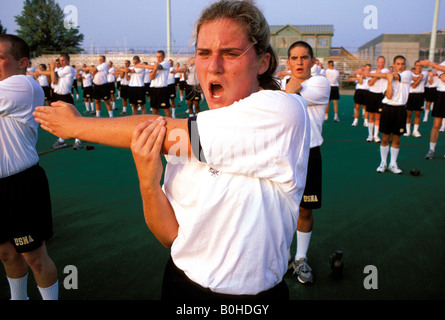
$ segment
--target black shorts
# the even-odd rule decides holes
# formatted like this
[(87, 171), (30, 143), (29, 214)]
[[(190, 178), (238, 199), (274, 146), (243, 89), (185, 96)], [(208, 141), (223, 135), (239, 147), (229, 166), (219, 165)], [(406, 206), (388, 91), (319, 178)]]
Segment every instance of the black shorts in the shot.
[(406, 131), (406, 117), (407, 119), (406, 111), (406, 107), (402, 105), (403, 106), (395, 106), (384, 104), (382, 104), (382, 110), (381, 114), (380, 121), (379, 131), (384, 134), (403, 135)]
[(445, 118), (445, 92), (439, 91), (437, 91), (436, 101), (435, 99), (433, 110), (431, 114), (432, 117)]
[(255, 295), (235, 295), (215, 293), (208, 288), (203, 287), (189, 279), (186, 274), (175, 265), (171, 257), (170, 258), (165, 267), (163, 279), (161, 299), (164, 300), (176, 301), (191, 300), (212, 300), (216, 301), (245, 300), (289, 300), (289, 289), (284, 279), (278, 284), (269, 290), (263, 291)]
[(93, 97), (93, 87), (91, 86), (87, 86), (89, 87), (84, 87), (83, 90), (83, 98), (86, 99), (92, 99)]
[(368, 90), (360, 89), (356, 89), (354, 95), (353, 99), (354, 99), (355, 104), (364, 105), (366, 105), (367, 100), (367, 96)]
[(315, 147), (310, 149), (308, 161), (307, 176), (306, 183), (303, 195), (300, 206), (306, 209), (317, 209), (321, 208), (322, 198), (322, 160), (320, 147)]
[(106, 100), (110, 99), (110, 94), (108, 84), (104, 84), (100, 85), (93, 84), (93, 95), (95, 100)]
[(8, 241), (15, 247), (16, 251), (20, 253), (33, 251), (41, 246), (43, 241), (49, 240), (53, 234), (52, 213), (50, 193), (47, 176), (44, 170), (38, 164), (30, 168), (19, 173), (0, 179), (0, 243), (4, 243)]
[(382, 101), (384, 97), (384, 93), (377, 93), (371, 92), (369, 91), (367, 95), (366, 110), (371, 113), (381, 113), (382, 109)]
[(168, 87), (151, 87), (150, 92), (151, 99), (150, 102), (151, 107), (157, 109), (166, 109), (170, 108), (170, 101)]
[(180, 80), (179, 83), (179, 89), (181, 90), (185, 90), (186, 85), (186, 81), (182, 80)]
[(74, 101), (72, 95), (70, 94), (61, 95), (54, 92), (53, 91), (51, 98), (51, 100), (52, 102), (61, 101), (72, 104), (74, 104)]
[(150, 83), (145, 83), (144, 85), (145, 91), (145, 95), (148, 97), (150, 97), (150, 92), (151, 86), (150, 88)]
[(121, 90), (120, 95), (122, 99), (128, 99), (129, 97), (129, 86), (127, 85), (121, 85), (121, 89), (119, 90)]
[(130, 104), (135, 105), (144, 105), (146, 104), (145, 91), (145, 87), (133, 87), (129, 86), (129, 100)]
[(113, 82), (108, 82), (107, 85), (110, 95), (110, 96), (114, 94), (116, 90), (115, 85), (115, 83)]
[(409, 93), (408, 100), (407, 99), (406, 109), (410, 111), (422, 111), (424, 108), (424, 93)]
[(169, 95), (170, 99), (175, 99), (176, 97), (176, 85), (174, 84), (169, 84), (168, 87)]
[(201, 98), (201, 91), (199, 86), (194, 86), (187, 84), (186, 83), (185, 89), (185, 93), (186, 101), (193, 101), (200, 102)]
[(338, 86), (331, 86), (330, 95), (329, 100), (339, 100), (340, 98), (339, 90)]
[(45, 100), (50, 101), (51, 101), (51, 91), (49, 86), (42, 86), (43, 92), (44, 90)]
[(436, 98), (437, 94), (437, 89), (435, 88), (425, 88), (425, 100), (429, 102), (434, 102)]

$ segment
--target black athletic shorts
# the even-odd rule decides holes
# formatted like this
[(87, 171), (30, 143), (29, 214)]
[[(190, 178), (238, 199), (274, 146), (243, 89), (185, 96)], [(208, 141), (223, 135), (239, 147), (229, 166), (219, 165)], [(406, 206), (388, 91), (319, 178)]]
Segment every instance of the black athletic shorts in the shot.
[(367, 96), (368, 90), (362, 89), (356, 89), (354, 95), (353, 99), (354, 99), (355, 104), (363, 105), (366, 106), (367, 100)]
[(170, 99), (172, 99), (176, 98), (176, 84), (169, 84), (168, 87), (169, 95)]
[(424, 107), (424, 93), (409, 93), (408, 100), (407, 99), (406, 109), (410, 111), (422, 111)]
[(97, 100), (106, 100), (110, 99), (110, 91), (108, 85), (108, 83), (100, 85), (93, 84), (93, 91), (94, 99)]
[(129, 100), (130, 104), (135, 105), (144, 105), (146, 104), (145, 91), (145, 87), (133, 87), (129, 86), (129, 91), (128, 89), (129, 96)]
[(205, 288), (194, 282), (187, 277), (186, 274), (175, 265), (171, 256), (166, 265), (164, 273), (161, 298), (163, 300), (177, 301), (190, 300), (212, 300), (216, 301), (251, 300), (289, 300), (289, 289), (284, 279), (278, 284), (272, 288), (254, 295), (235, 295), (223, 294), (212, 292), (209, 288)]
[(74, 104), (74, 102), (73, 98), (71, 94), (61, 95), (54, 92), (53, 91), (51, 98), (51, 100), (52, 102), (61, 101), (72, 104)]
[(307, 176), (306, 183), (303, 195), (300, 206), (306, 209), (317, 209), (321, 208), (322, 198), (322, 160), (320, 147), (315, 147), (310, 149), (308, 161)]
[(87, 86), (89, 87), (84, 87), (83, 90), (83, 95), (84, 99), (89, 98), (87, 99), (92, 99), (93, 97), (93, 87), (91, 86)]
[(119, 90), (121, 90), (120, 95), (122, 99), (128, 99), (129, 97), (129, 86), (127, 85), (121, 85), (121, 89)]
[(429, 102), (434, 102), (436, 98), (437, 94), (437, 89), (435, 88), (431, 88), (427, 87), (426, 89), (425, 87), (425, 100)]
[(51, 101), (51, 91), (49, 86), (42, 86), (43, 92), (44, 90), (45, 100), (47, 101)]
[(110, 95), (110, 96), (114, 94), (116, 89), (115, 84), (115, 82), (108, 82), (107, 85)]
[(445, 118), (445, 92), (437, 91), (437, 94), (433, 109), (431, 115), (432, 117)]
[(367, 111), (371, 113), (381, 113), (382, 109), (382, 101), (384, 97), (384, 93), (376, 93), (369, 91), (367, 95), (366, 110)]
[(332, 86), (330, 92), (330, 96), (329, 100), (338, 100), (340, 99), (339, 88), (338, 86)]
[(186, 102), (187, 101), (195, 101), (200, 102), (201, 98), (201, 91), (199, 86), (194, 86), (186, 84), (185, 89)]
[(0, 243), (4, 243), (8, 241), (15, 247), (16, 251), (20, 253), (33, 251), (41, 246), (43, 241), (49, 240), (53, 236), (52, 214), (50, 193), (47, 176), (44, 170), (38, 164), (19, 173), (0, 179)]
[(406, 108), (404, 105), (400, 106), (395, 106), (384, 104), (382, 104), (382, 114), (381, 112), (379, 131), (382, 133), (386, 134), (403, 135), (406, 131), (406, 120), (407, 116), (406, 112)]
[(169, 94), (168, 87), (151, 87), (150, 92), (151, 99), (150, 102), (151, 107), (157, 109), (166, 109), (170, 108), (170, 99)]

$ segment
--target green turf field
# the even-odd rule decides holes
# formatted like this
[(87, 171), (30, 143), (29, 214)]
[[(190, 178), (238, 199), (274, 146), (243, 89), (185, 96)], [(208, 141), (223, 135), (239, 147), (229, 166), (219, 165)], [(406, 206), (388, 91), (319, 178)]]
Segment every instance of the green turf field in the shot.
[[(365, 142), (367, 131), (360, 120), (358, 127), (352, 127), (352, 96), (342, 95), (340, 101), (340, 122), (327, 121), (324, 125), (323, 164), (323, 208), (314, 212), (314, 228), (308, 256), (314, 275), (314, 285), (304, 286), (287, 274), (286, 279), (292, 299), (445, 299), (445, 274), (442, 269), (445, 259), (445, 204), (444, 197), (445, 157), (445, 134), (441, 133), (434, 160), (425, 160), (432, 121), (420, 125), (421, 138), (403, 137), (398, 163), (404, 173), (398, 176), (390, 172), (377, 174), (376, 169), (380, 162), (379, 144)], [(57, 138), (39, 129), (38, 151), (41, 165), (46, 171), (49, 179), (52, 197), (55, 235), (48, 245), (49, 253), (58, 267), (61, 300), (102, 300), (159, 299), (164, 265), (169, 255), (168, 250), (158, 243), (146, 226), (143, 217), (137, 177), (130, 150), (126, 150), (97, 145), (90, 152), (84, 149), (75, 152), (70, 148), (52, 152), (50, 146)], [(329, 255), (338, 249), (344, 251), (344, 275), (339, 282), (330, 278)], [(75, 266), (78, 273), (78, 289), (66, 289), (64, 284), (74, 273), (63, 270), (68, 266)], [(363, 272), (367, 265), (375, 266), (374, 281), (375, 289), (365, 289), (364, 282), (368, 274)], [(0, 280), (0, 300), (9, 299), (9, 288), (4, 275)], [(28, 288), (29, 298), (39, 301), (40, 297), (30, 274)], [(409, 171), (415, 167), (422, 171), (419, 177), (410, 176)], [(186, 116), (184, 103), (176, 110), (179, 117)], [(117, 100), (116, 117), (121, 110), (121, 100)], [(80, 111), (84, 110), (82, 103), (75, 101)], [(295, 242), (290, 251), (295, 255)]]

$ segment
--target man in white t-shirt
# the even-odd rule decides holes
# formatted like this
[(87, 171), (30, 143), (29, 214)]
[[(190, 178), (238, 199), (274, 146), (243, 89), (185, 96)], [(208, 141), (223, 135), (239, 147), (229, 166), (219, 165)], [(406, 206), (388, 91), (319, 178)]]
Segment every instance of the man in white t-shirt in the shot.
[(361, 69), (354, 72), (355, 74), (354, 76), (347, 79), (347, 81), (356, 81), (356, 84), (354, 96), (354, 118), (352, 126), (357, 126), (360, 113), (360, 106), (362, 106), (362, 112), (364, 119), (364, 127), (368, 126), (368, 120), (366, 108), (366, 103), (367, 97), (369, 90), (368, 83), (368, 79), (362, 74), (371, 72), (371, 64), (363, 65)]
[(101, 109), (101, 101), (103, 100), (107, 108), (109, 117), (113, 117), (113, 109), (110, 100), (110, 92), (109, 92), (107, 76), (108, 74), (109, 66), (106, 62), (106, 56), (99, 56), (99, 65), (96, 67), (87, 67), (93, 76), (93, 93), (95, 102), (96, 110), (96, 117), (100, 117)]
[(140, 106), (142, 114), (146, 114), (147, 112), (146, 108), (145, 87), (144, 81), (145, 73), (145, 69), (138, 67), (141, 63), (139, 56), (134, 56), (133, 61), (134, 67), (129, 68), (128, 74), (130, 78), (129, 83), (129, 101), (132, 107), (132, 114), (135, 115), (138, 113), (138, 106)]
[[(382, 134), (382, 139), (380, 147), (381, 162), (379, 167), (377, 168), (377, 172), (382, 173), (388, 169), (396, 174), (401, 174), (402, 170), (398, 168), (397, 160), (400, 148), (400, 137), (405, 133), (406, 125), (406, 104), (408, 99), (410, 86), (412, 79), (412, 74), (410, 70), (406, 70), (406, 58), (398, 54), (393, 60), (394, 74), (390, 73), (370, 73), (369, 76), (387, 79), (387, 86), (384, 98), (382, 102), (382, 111), (380, 119), (380, 127), (379, 129)], [(387, 163), (387, 158), (390, 150), (390, 163), (388, 167)]]
[(434, 158), (435, 153), (435, 149), (438, 139), (439, 135), (439, 131), (441, 127), (442, 123), (445, 118), (445, 61), (439, 64), (433, 63), (427, 60), (423, 60), (425, 61), (421, 61), (421, 65), (431, 67), (436, 69), (439, 80), (437, 86), (437, 95), (431, 115), (434, 119), (433, 127), (432, 127), (430, 135), (429, 151), (425, 157), (425, 159), (429, 160)]
[(168, 89), (168, 77), (170, 70), (170, 62), (165, 60), (165, 52), (161, 50), (156, 52), (156, 63), (147, 65), (143, 64), (138, 64), (137, 67), (142, 68), (153, 70), (150, 74), (151, 81), (150, 88), (150, 104), (152, 111), (154, 115), (160, 114), (160, 109), (163, 109), (166, 116), (171, 118), (170, 103), (170, 99)]
[(116, 96), (115, 98), (116, 84), (115, 85), (116, 77), (116, 69), (113, 65), (113, 61), (108, 61), (109, 68), (107, 76), (107, 84), (109, 92), (111, 107), (112, 105), (112, 110), (117, 110), (115, 104)]
[(0, 36), (0, 193), (0, 259), (4, 267), (9, 285), (12, 300), (28, 300), (27, 286), (28, 272), (30, 266), (39, 290), (43, 299), (58, 300), (58, 281), (57, 268), (47, 252), (46, 243), (53, 235), (51, 200), (47, 177), (44, 169), (39, 166), (39, 158), (36, 148), (38, 136), (38, 125), (34, 120), (32, 113), (37, 106), (42, 106), (44, 102), (44, 93), (39, 83), (30, 76), (25, 76), (29, 58), (29, 48), (25, 41), (15, 35), (4, 34)]
[(339, 78), (340, 74), (339, 71), (334, 68), (334, 61), (330, 60), (328, 63), (328, 68), (326, 71), (326, 75), (325, 75), (329, 82), (331, 86), (331, 90), (328, 105), (327, 103), (325, 114), (325, 120), (328, 120), (328, 116), (330, 103), (331, 99), (333, 101), (334, 111), (334, 119), (335, 123), (340, 121), (338, 115), (338, 100), (340, 99), (339, 88)]
[(406, 107), (407, 108), (407, 112), (406, 133), (403, 135), (408, 137), (411, 133), (411, 122), (412, 114), (414, 111), (414, 126), (412, 136), (417, 137), (422, 137), (419, 131), (420, 119), (420, 115), (424, 107), (424, 100), (425, 84), (428, 79), (428, 71), (422, 71), (422, 66), (419, 60), (415, 62), (414, 67), (412, 73), (412, 83), (410, 87), (410, 91)]
[(323, 142), (322, 133), (322, 127), (324, 120), (325, 110), (328, 103), (331, 89), (329, 81), (324, 76), (311, 76), (311, 68), (315, 63), (313, 51), (310, 45), (302, 41), (298, 41), (290, 46), (288, 53), (287, 67), (291, 73), (291, 79), (286, 86), (286, 92), (299, 94), (306, 100), (311, 129), (310, 149), (308, 163), (307, 175), (305, 188), (299, 208), (299, 218), (297, 224), (297, 248), (295, 258), (292, 264), (294, 270), (294, 274), (301, 283), (313, 283), (312, 269), (307, 263), (307, 252), (313, 228), (313, 221), (312, 210), (321, 208), (322, 192), (322, 162), (320, 146)]

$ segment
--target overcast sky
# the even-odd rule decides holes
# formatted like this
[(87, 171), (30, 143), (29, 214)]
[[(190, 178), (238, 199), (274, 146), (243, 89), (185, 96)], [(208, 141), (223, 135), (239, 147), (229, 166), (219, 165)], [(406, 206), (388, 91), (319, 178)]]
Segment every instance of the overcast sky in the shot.
[[(306, 0), (256, 0), (257, 5), (262, 9), (270, 25), (279, 25), (292, 24), (296, 25), (329, 24), (334, 26), (333, 46), (343, 46), (351, 51), (383, 33), (420, 33), (432, 31), (435, 0)], [(80, 32), (85, 36), (83, 46), (88, 49), (92, 45), (104, 47), (166, 47), (167, 0), (56, 0), (63, 10), (66, 6), (72, 5), (76, 8)], [(193, 31), (193, 26), (203, 8), (214, 0), (171, 0), (171, 37), (173, 46), (186, 46), (190, 44)], [(17, 27), (13, 16), (21, 14), (24, 0), (0, 0), (0, 20), (3, 26), (7, 28), (9, 33), (16, 33)], [(443, 0), (440, 6), (438, 29), (445, 29), (445, 4)], [(372, 6), (373, 11), (363, 12), (367, 6)], [(368, 23), (365, 27), (364, 22)]]

